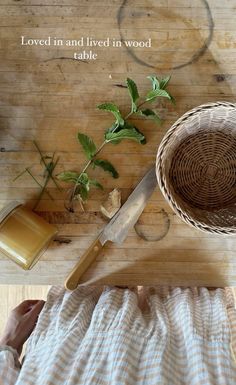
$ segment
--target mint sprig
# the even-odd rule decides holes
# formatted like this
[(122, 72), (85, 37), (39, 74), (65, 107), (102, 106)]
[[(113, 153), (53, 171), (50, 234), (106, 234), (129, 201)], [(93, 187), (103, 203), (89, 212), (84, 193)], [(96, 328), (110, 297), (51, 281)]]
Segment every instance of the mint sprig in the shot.
[(74, 200), (78, 199), (82, 205), (88, 198), (91, 186), (101, 189), (104, 187), (95, 179), (90, 178), (87, 172), (88, 167), (91, 166), (94, 168), (98, 167), (111, 174), (114, 179), (119, 177), (118, 172), (111, 162), (97, 157), (105, 145), (111, 144), (116, 145), (125, 140), (131, 140), (144, 145), (146, 141), (145, 135), (131, 122), (131, 117), (139, 115), (145, 118), (150, 118), (160, 125), (161, 119), (156, 111), (152, 107), (143, 108), (144, 104), (151, 104), (160, 97), (165, 98), (173, 102), (174, 99), (167, 89), (171, 76), (160, 78), (152, 75), (147, 77), (151, 82), (151, 88), (144, 97), (140, 96), (137, 85), (132, 79), (127, 78), (126, 83), (131, 102), (130, 111), (126, 116), (123, 116), (118, 106), (114, 103), (102, 103), (96, 107), (100, 110), (112, 113), (115, 119), (111, 126), (106, 129), (104, 133), (104, 141), (98, 148), (92, 138), (85, 134), (79, 132), (77, 136), (79, 142), (83, 150), (88, 161), (81, 172), (71, 171), (65, 171), (57, 175), (58, 179), (72, 185), (72, 187), (69, 191), (70, 198), (67, 207), (69, 211), (74, 211), (73, 206)]

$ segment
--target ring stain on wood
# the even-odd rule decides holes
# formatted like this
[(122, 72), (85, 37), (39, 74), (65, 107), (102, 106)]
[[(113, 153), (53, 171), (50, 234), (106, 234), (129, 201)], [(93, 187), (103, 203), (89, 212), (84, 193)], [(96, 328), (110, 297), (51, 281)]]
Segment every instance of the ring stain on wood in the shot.
[[(193, 54), (190, 59), (181, 64), (169, 67), (174, 70), (183, 68), (196, 62), (205, 54), (208, 48), (211, 43), (213, 36), (214, 26), (214, 22), (210, 7), (207, 0), (200, 0), (203, 4), (207, 14), (208, 26), (208, 36), (200, 47), (200, 48), (196, 50)], [(125, 17), (125, 9), (128, 4), (128, 0), (123, 0), (123, 1), (118, 11), (117, 16), (117, 21), (121, 40), (128, 53), (133, 59), (137, 63), (144, 66), (151, 68), (155, 68), (158, 66), (147, 62), (147, 61), (143, 60), (136, 54), (132, 48), (125, 45), (124, 42), (123, 24)], [(171, 17), (172, 12), (168, 8), (168, 17)], [(140, 14), (133, 12), (131, 16), (136, 17)], [(184, 23), (190, 23), (183, 19), (185, 18), (181, 16)], [(173, 19), (175, 19), (177, 15), (173, 14)], [(150, 13), (145, 14), (150, 18)]]
[(162, 239), (168, 234), (170, 227), (170, 221), (169, 214), (163, 209), (161, 209), (161, 210), (153, 215), (153, 222), (152, 224), (148, 224), (142, 223), (142, 215), (141, 215), (139, 220), (135, 224), (134, 228), (138, 236), (146, 241), (152, 242), (156, 241), (160, 241)]

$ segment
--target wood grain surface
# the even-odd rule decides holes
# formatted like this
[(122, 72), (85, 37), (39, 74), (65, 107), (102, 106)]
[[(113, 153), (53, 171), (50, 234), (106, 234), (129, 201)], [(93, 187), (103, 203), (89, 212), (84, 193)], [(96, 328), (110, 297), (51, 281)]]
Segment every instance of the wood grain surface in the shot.
[[(96, 1), (58, 0), (0, 0), (0, 23), (1, 27), (0, 64), (1, 77), (0, 98), (0, 208), (12, 200), (22, 200), (30, 207), (34, 206), (39, 190), (33, 179), (26, 175), (13, 182), (14, 177), (29, 165), (38, 180), (43, 180), (39, 156), (33, 144), (35, 139), (45, 154), (52, 154), (55, 150), (60, 159), (56, 172), (70, 169), (80, 171), (85, 159), (75, 135), (79, 131), (91, 136), (97, 144), (101, 143), (104, 130), (112, 121), (110, 115), (95, 109), (98, 103), (113, 101), (120, 105), (122, 112), (129, 112), (129, 97), (123, 85), (126, 78), (131, 77), (137, 82), (141, 95), (149, 88), (148, 74), (172, 75), (170, 90), (177, 100), (176, 107), (161, 100), (156, 106), (165, 122), (161, 127), (139, 118), (133, 121), (147, 136), (147, 144), (142, 146), (133, 142), (124, 142), (116, 146), (107, 145), (100, 156), (113, 162), (120, 174), (117, 180), (97, 169), (91, 172), (105, 187), (104, 191), (93, 190), (84, 213), (78, 206), (74, 214), (66, 212), (64, 206), (65, 193), (60, 193), (50, 183), (50, 190), (54, 202), (45, 194), (36, 211), (47, 220), (59, 226), (58, 238), (31, 271), (26, 272), (1, 255), (0, 260), (0, 284), (63, 284), (66, 277), (80, 257), (106, 223), (99, 210), (101, 203), (115, 186), (121, 189), (123, 202), (155, 160), (158, 144), (168, 128), (179, 116), (192, 107), (209, 101), (224, 100), (235, 101), (236, 85), (236, 33), (234, 0), (174, 0), (137, 0)], [(123, 245), (108, 244), (82, 278), (82, 284), (137, 285), (146, 284), (229, 286), (236, 285), (236, 241), (234, 237), (222, 237), (205, 234), (182, 223), (171, 210), (157, 188), (139, 220), (137, 229), (150, 240), (144, 240), (132, 229)], [(52, 36), (67, 39), (78, 39), (82, 36), (90, 36), (96, 39), (110, 38), (143, 40), (152, 38), (152, 47), (129, 50), (125, 47), (119, 48), (93, 48), (98, 55), (97, 61), (85, 61), (73, 60), (73, 52), (79, 50), (69, 47), (21, 46), (21, 36), (37, 39)]]

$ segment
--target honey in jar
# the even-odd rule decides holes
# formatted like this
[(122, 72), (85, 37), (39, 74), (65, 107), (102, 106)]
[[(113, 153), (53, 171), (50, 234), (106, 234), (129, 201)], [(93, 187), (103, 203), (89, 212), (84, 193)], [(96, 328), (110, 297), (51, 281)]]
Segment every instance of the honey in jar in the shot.
[(57, 228), (55, 226), (48, 223), (42, 218), (19, 202), (12, 202), (0, 211), (0, 252), (16, 263), (25, 270), (31, 269), (33, 265), (37, 262), (39, 258), (47, 248), (57, 232)]

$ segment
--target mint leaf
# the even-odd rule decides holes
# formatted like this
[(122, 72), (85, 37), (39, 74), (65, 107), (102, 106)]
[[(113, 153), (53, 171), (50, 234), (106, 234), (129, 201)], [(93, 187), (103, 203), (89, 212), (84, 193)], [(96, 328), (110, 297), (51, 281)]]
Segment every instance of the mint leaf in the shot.
[[(128, 121), (124, 121), (124, 125), (122, 126), (117, 126), (113, 131), (111, 128), (107, 130), (104, 136), (106, 141), (107, 137), (106, 134), (109, 133), (117, 133), (121, 131), (121, 130), (128, 129), (134, 129), (136, 132), (141, 134), (143, 138), (140, 142), (141, 144), (145, 144), (146, 142), (146, 140), (143, 134), (133, 125), (129, 122)], [(122, 140), (122, 138), (111, 141), (113, 144), (117, 144), (121, 142)], [(139, 113), (138, 110), (137, 113)]]
[(115, 116), (116, 120), (119, 124), (119, 125), (123, 125), (124, 123), (124, 121), (122, 117), (118, 107), (115, 104), (111, 103), (104, 103), (97, 106), (97, 108), (101, 110), (109, 111), (110, 112)]
[(71, 183), (78, 184), (78, 191), (82, 185), (87, 192), (89, 191), (89, 185), (90, 181), (87, 173), (82, 173), (80, 174), (76, 172), (72, 171), (67, 171), (59, 174), (57, 176), (58, 179), (63, 181), (66, 182)]
[(133, 127), (137, 132), (138, 133), (141, 135), (142, 135), (143, 139), (142, 138), (140, 142), (142, 145), (146, 144), (146, 138), (143, 134), (137, 127)]
[(171, 100), (171, 97), (169, 93), (165, 90), (160, 89), (156, 89), (156, 90), (149, 91), (147, 95), (145, 100), (148, 101), (152, 101), (156, 99), (158, 97), (165, 97)]
[(107, 142), (111, 142), (115, 144), (119, 143), (120, 141), (124, 139), (128, 139), (136, 141), (136, 142), (141, 143), (143, 142), (145, 138), (144, 135), (134, 128), (129, 128), (127, 129), (123, 129), (118, 132), (114, 133), (107, 133), (105, 134), (105, 138)]
[(146, 101), (150, 101), (154, 100), (159, 96), (168, 98), (174, 104), (175, 104), (175, 100), (173, 96), (168, 92), (167, 93), (166, 88), (171, 78), (171, 76), (168, 76), (164, 78), (160, 79), (154, 76), (148, 76), (147, 78), (151, 80), (152, 84), (152, 91), (149, 92), (146, 97)]
[(152, 82), (152, 89), (154, 90), (161, 89), (165, 89), (167, 86), (171, 78), (171, 76), (168, 76), (164, 78), (160, 79), (159, 79), (155, 76), (150, 76), (146, 77)]
[(139, 114), (143, 116), (152, 118), (154, 120), (158, 123), (160, 124), (162, 121), (160, 117), (156, 114), (156, 112), (150, 109), (144, 109), (146, 110), (142, 110), (138, 111)]
[(129, 129), (133, 129), (138, 133), (143, 136), (143, 139), (139, 142), (142, 144), (146, 144), (146, 139), (142, 132), (135, 126), (132, 124), (126, 121), (124, 127), (124, 128)]
[(96, 146), (91, 138), (84, 134), (80, 133), (78, 133), (78, 139), (83, 148), (84, 151), (86, 155), (89, 160), (93, 157), (96, 152)]
[(119, 175), (117, 171), (114, 167), (109, 161), (100, 159), (97, 159), (93, 160), (93, 165), (96, 166), (100, 167), (105, 171), (110, 172), (114, 179), (119, 177)]
[(160, 79), (160, 89), (165, 89), (167, 86), (171, 78), (171, 76), (167, 76), (167, 77)]
[(136, 101), (138, 100), (139, 96), (139, 95), (136, 83), (131, 79), (129, 78), (127, 78), (126, 83), (128, 87), (129, 94), (130, 94), (132, 106), (131, 108), (131, 112), (136, 112), (137, 110)]
[(95, 179), (90, 179), (89, 181), (90, 185), (92, 185), (102, 190), (103, 190), (103, 186)]
[(146, 77), (152, 82), (152, 89), (155, 90), (160, 88), (160, 84), (158, 78), (155, 76), (150, 76)]
[(66, 172), (61, 172), (61, 173), (57, 175), (57, 179), (58, 179), (65, 182), (69, 183), (74, 182), (72, 183), (76, 183), (79, 177), (79, 174), (77, 172), (69, 171), (64, 171)]
[(87, 173), (81, 173), (79, 177), (78, 181), (85, 186), (86, 186), (86, 187), (89, 191), (89, 178)]

